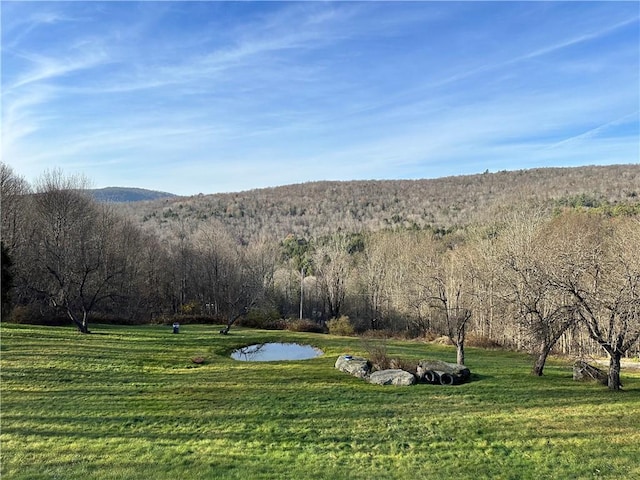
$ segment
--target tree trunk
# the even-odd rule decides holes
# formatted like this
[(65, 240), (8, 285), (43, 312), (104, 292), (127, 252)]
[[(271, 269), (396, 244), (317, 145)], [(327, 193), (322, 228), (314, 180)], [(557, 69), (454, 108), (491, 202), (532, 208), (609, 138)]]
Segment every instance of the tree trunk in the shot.
[(90, 333), (88, 328), (88, 324), (86, 315), (84, 315), (82, 320), (79, 320), (68, 308), (67, 310), (67, 314), (77, 328), (80, 333), (86, 334)]
[(245, 312), (249, 309), (245, 309), (232, 318), (228, 318), (227, 324), (226, 325), (219, 333), (224, 335), (228, 334), (230, 330), (232, 325), (242, 316), (243, 312)]
[(622, 386), (620, 381), (621, 363), (621, 353), (617, 350), (609, 354), (610, 358), (608, 377), (608, 388), (612, 390), (620, 390)]
[(466, 335), (466, 328), (464, 324), (458, 328), (456, 342), (455, 341), (456, 346), (457, 364), (464, 365), (465, 359), (465, 352), (464, 347)]
[(548, 356), (552, 348), (552, 344), (545, 342), (543, 342), (541, 346), (540, 351), (535, 361), (530, 374), (537, 376), (542, 376), (544, 367)]
[(83, 311), (82, 325), (82, 333), (91, 333), (89, 332), (88, 321), (88, 313), (85, 309), (85, 311)]
[(456, 347), (457, 347), (457, 364), (462, 365), (464, 365), (465, 360), (464, 343), (465, 342), (459, 342)]

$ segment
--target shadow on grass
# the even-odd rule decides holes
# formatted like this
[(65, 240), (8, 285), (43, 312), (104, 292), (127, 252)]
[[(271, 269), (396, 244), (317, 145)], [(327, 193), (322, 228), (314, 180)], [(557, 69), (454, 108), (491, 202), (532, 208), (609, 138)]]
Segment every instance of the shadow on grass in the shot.
[(494, 376), (478, 373), (472, 373), (470, 379), (467, 383), (471, 383), (480, 382), (496, 378)]

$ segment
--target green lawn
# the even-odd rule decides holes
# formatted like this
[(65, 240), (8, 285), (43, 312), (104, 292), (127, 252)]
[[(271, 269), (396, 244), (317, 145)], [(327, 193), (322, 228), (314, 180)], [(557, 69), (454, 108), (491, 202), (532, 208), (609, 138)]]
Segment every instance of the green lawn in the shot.
[[(80, 335), (70, 328), (53, 328), (2, 324), (1, 328), (1, 479), (287, 479), (547, 479), (640, 478), (640, 371), (623, 371), (624, 392), (611, 392), (599, 385), (575, 383), (568, 363), (551, 361), (543, 378), (529, 377), (529, 357), (516, 353), (467, 349), (467, 359), (474, 376), (472, 383), (453, 387), (418, 385), (411, 387), (374, 386), (333, 369), (339, 353), (363, 354), (361, 340), (323, 335), (236, 329), (227, 336), (218, 335), (219, 327), (182, 325), (180, 335), (172, 335), (170, 326), (134, 327), (94, 326), (92, 335)], [(293, 362), (252, 363), (233, 361), (228, 354), (236, 347), (265, 341), (300, 341), (320, 347), (327, 353), (317, 359)], [(453, 362), (456, 353), (452, 348), (413, 342), (388, 342), (388, 353), (411, 358), (438, 358)], [(197, 366), (190, 359), (204, 356), (207, 362)]]

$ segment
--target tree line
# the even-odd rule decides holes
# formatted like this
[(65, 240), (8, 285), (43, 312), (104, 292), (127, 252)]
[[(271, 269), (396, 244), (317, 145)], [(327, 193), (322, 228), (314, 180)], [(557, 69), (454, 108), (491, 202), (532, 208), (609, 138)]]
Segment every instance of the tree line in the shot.
[(264, 326), (301, 318), (321, 328), (331, 319), (347, 318), (357, 332), (371, 330), (414, 337), (444, 335), (456, 346), (458, 363), (465, 362), (465, 347), (471, 337), (509, 348), (526, 349), (535, 355), (531, 373), (542, 375), (547, 356), (555, 350), (578, 356), (607, 353), (610, 359), (608, 383), (611, 389), (619, 389), (621, 358), (638, 350), (640, 334), (640, 219), (635, 208), (615, 211), (567, 205), (553, 212), (531, 205), (513, 206), (491, 220), (450, 231), (416, 228), (340, 231), (307, 238), (291, 234), (279, 239), (256, 235), (248, 241), (238, 238), (219, 219), (211, 218), (199, 223), (174, 222), (172, 236), (155, 234), (118, 213), (112, 205), (94, 201), (87, 192), (87, 181), (83, 177), (67, 176), (58, 170), (47, 171), (32, 186), (1, 164), (2, 237), (2, 316), (17, 321), (46, 321), (54, 318), (73, 323), (81, 333), (89, 333), (91, 322), (114, 321), (137, 323), (167, 321), (177, 318), (224, 323), (226, 333), (237, 321)]

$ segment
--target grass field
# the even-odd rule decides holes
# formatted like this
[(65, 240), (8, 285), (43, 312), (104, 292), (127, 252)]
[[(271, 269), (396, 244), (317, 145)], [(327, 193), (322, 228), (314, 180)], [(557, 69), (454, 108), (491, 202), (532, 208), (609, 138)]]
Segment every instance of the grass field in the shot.
[[(184, 325), (179, 335), (172, 335), (169, 326), (132, 327), (94, 326), (92, 335), (79, 335), (72, 328), (1, 325), (1, 479), (334, 479), (547, 479), (640, 478), (640, 370), (623, 370), (624, 392), (612, 392), (596, 384), (574, 382), (568, 361), (551, 360), (542, 379), (529, 376), (530, 358), (520, 353), (467, 349), (468, 365), (474, 374), (472, 383), (451, 387), (420, 385), (410, 387), (374, 386), (333, 369), (339, 353), (364, 354), (361, 340), (315, 334), (235, 329), (227, 336), (217, 334), (219, 327)], [(228, 354), (236, 347), (266, 341), (295, 341), (313, 344), (326, 352), (321, 358), (294, 362), (247, 363), (232, 360)], [(431, 358), (455, 361), (455, 350), (445, 346), (396, 341), (387, 343), (388, 353), (414, 359)], [(192, 357), (204, 356), (205, 364), (193, 364)]]

